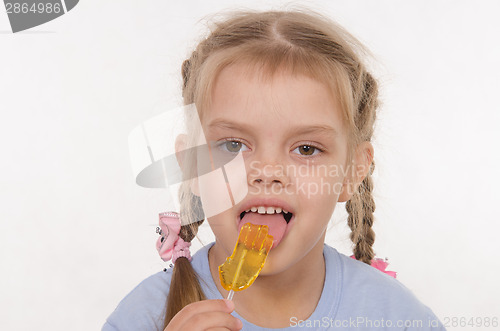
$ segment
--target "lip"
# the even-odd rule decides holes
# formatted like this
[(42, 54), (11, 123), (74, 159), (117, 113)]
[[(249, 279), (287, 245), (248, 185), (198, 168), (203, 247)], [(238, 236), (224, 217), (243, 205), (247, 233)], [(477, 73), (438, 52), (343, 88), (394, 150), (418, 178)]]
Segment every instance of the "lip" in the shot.
[(278, 207), (287, 211), (288, 212), (292, 212), (290, 213), (295, 214), (295, 212), (291, 206), (286, 202), (280, 199), (276, 198), (253, 198), (249, 200), (244, 202), (240, 208), (239, 207), (238, 215), (254, 206), (273, 207)]

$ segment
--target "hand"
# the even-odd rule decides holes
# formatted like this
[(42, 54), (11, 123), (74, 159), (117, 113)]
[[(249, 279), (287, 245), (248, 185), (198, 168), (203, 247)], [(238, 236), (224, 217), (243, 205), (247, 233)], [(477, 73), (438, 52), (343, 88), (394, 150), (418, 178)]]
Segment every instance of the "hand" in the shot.
[(227, 300), (204, 300), (187, 305), (174, 316), (164, 331), (176, 331), (185, 330), (194, 331), (209, 330), (213, 331), (218, 330), (241, 330), (242, 326), (242, 322), (238, 319), (230, 314), (234, 309), (234, 302)]

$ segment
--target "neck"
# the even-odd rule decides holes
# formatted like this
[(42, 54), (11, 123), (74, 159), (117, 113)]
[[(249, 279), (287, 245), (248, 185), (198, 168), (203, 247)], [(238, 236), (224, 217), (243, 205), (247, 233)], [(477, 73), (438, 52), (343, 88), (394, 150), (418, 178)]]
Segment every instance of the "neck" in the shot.
[[(290, 268), (279, 273), (268, 275), (260, 275), (250, 287), (240, 292), (236, 292), (233, 298), (235, 309), (242, 317), (254, 324), (265, 327), (277, 328), (288, 327), (292, 316), (302, 320), (307, 319), (314, 311), (319, 301), (323, 288), (325, 276), (325, 263), (323, 255), (323, 240), (320, 240), (303, 259)], [(221, 295), (226, 298), (229, 292), (221, 287), (217, 267), (225, 261), (226, 256), (215, 247), (217, 243), (209, 250), (209, 263), (212, 277)]]

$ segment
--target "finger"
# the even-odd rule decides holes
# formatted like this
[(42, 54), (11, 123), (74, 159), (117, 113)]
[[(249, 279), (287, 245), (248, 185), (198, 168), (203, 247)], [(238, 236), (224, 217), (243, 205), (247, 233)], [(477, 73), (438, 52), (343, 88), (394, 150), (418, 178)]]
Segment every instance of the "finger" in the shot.
[(170, 329), (175, 330), (195, 315), (204, 313), (209, 312), (217, 312), (231, 313), (234, 309), (234, 302), (228, 300), (222, 299), (224, 300), (205, 300), (192, 303), (186, 306), (177, 313), (172, 319), (169, 324)]
[(242, 322), (235, 317), (227, 313), (223, 312), (205, 312), (207, 313), (197, 314), (187, 320), (184, 319), (185, 323), (180, 326), (180, 330), (187, 330), (191, 331), (196, 330), (205, 330), (215, 328), (226, 328), (230, 330), (240, 330), (242, 327)]

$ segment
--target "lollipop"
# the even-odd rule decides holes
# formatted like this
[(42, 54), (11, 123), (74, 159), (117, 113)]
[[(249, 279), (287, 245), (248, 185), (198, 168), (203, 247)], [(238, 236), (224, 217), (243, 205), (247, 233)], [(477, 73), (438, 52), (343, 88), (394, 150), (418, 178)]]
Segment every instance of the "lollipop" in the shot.
[(234, 291), (240, 291), (249, 287), (254, 281), (263, 267), (273, 243), (273, 237), (268, 234), (268, 226), (264, 225), (255, 225), (247, 222), (241, 229), (235, 248), (231, 256), (226, 259), (225, 263), (219, 266), (219, 274), (221, 282), (223, 288), (229, 291), (228, 299), (232, 299)]

